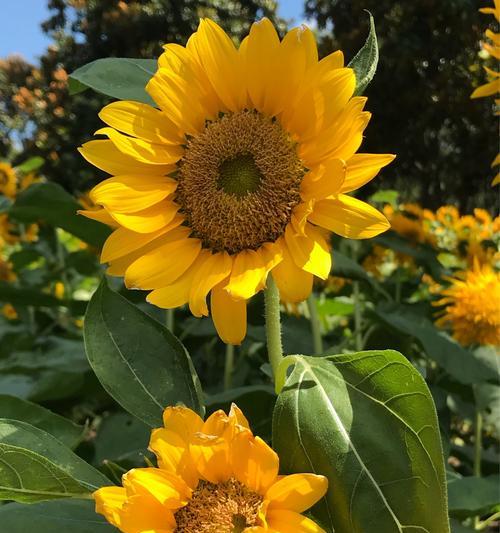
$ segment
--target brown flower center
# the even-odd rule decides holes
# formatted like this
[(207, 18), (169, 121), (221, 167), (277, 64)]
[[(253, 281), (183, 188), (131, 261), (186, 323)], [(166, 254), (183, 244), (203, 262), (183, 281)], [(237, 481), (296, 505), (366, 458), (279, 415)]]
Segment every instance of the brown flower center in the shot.
[(226, 251), (232, 255), (246, 249), (258, 249), (264, 242), (273, 242), (282, 235), (291, 218), (292, 210), (300, 201), (300, 183), (305, 171), (297, 154), (296, 145), (277, 121), (264, 116), (255, 111), (244, 111), (225, 115), (217, 121), (208, 124), (203, 133), (189, 140), (185, 154), (179, 164), (178, 185), (176, 200), (194, 236), (200, 239), (205, 247), (215, 251)]
[(176, 528), (173, 533), (242, 533), (245, 528), (257, 525), (258, 510), (263, 500), (261, 496), (248, 489), (246, 486), (233, 478), (223, 483), (215, 484), (205, 481), (200, 481), (197, 488), (193, 493), (189, 504), (175, 512)]

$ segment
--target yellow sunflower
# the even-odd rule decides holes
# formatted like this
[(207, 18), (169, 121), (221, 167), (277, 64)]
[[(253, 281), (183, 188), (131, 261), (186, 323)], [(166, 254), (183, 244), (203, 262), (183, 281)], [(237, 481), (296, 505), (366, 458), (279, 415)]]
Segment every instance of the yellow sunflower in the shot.
[(15, 197), (17, 189), (17, 179), (16, 174), (14, 170), (10, 164), (2, 162), (0, 162), (0, 195), (5, 195), (6, 197), (13, 198)]
[(278, 475), (279, 457), (260, 437), (254, 437), (242, 412), (233, 404), (229, 416), (218, 410), (204, 422), (195, 412), (183, 407), (168, 407), (164, 413), (164, 428), (153, 430), (149, 446), (158, 459), (158, 468), (140, 468), (129, 471), (122, 477), (123, 487), (104, 487), (95, 492), (96, 511), (104, 515), (109, 522), (125, 533), (291, 533), (325, 533), (315, 522), (301, 514), (325, 495), (328, 483), (325, 477), (313, 474)]
[(455, 339), (465, 346), (473, 344), (490, 345), (500, 345), (500, 273), (495, 271), (488, 265), (481, 265), (476, 260), (472, 269), (458, 274), (456, 278), (450, 278), (451, 285), (441, 291), (442, 298), (434, 305), (446, 306), (441, 317), (436, 322), (439, 327), (451, 327)]
[(100, 260), (109, 264), (108, 274), (124, 276), (127, 287), (151, 290), (148, 301), (162, 308), (174, 308), (188, 303), (193, 316), (209, 315), (206, 299), (211, 292), (211, 313), (220, 337), (228, 343), (239, 344), (246, 334), (246, 301), (264, 287), (271, 271), (285, 301), (298, 302), (306, 299), (312, 290), (313, 276), (327, 279), (331, 267), (329, 231), (353, 239), (370, 238), (389, 228), (388, 220), (373, 207), (346, 194), (369, 182), (381, 168), (393, 161), (394, 155), (356, 154), (371, 115), (363, 110), (367, 98), (353, 96), (356, 83), (353, 70), (345, 67), (342, 52), (336, 52), (319, 61), (314, 35), (307, 27), (294, 28), (281, 41), (269, 19), (255, 23), (238, 49), (218, 24), (204, 18), (185, 47), (169, 43), (159, 59), (158, 70), (146, 87), (159, 109), (131, 101), (112, 102), (98, 116), (110, 126), (97, 131), (109, 139), (88, 141), (79, 151), (91, 163), (114, 176), (95, 186), (89, 197), (103, 209), (83, 214), (118, 226), (105, 243)]

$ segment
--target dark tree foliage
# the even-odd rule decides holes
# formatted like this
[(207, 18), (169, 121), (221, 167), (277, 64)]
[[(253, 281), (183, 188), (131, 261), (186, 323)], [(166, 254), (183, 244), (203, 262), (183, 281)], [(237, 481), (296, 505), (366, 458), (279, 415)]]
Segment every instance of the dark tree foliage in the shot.
[(282, 25), (275, 17), (276, 5), (275, 0), (233, 0), (229, 1), (211, 0), (48, 0), (51, 17), (43, 23), (43, 30), (54, 39), (54, 43), (41, 58), (39, 66), (28, 65), (21, 58), (8, 58), (0, 63), (0, 131), (2, 139), (0, 143), (0, 157), (7, 157), (18, 151), (18, 160), (37, 155), (45, 159), (43, 171), (48, 178), (61, 184), (70, 191), (81, 192), (103, 177), (80, 157), (76, 150), (79, 145), (88, 140), (101, 124), (96, 114), (109, 99), (90, 91), (70, 97), (67, 90), (67, 75), (80, 66), (102, 57), (120, 57), (149, 58), (156, 57), (161, 53), (163, 44), (170, 42), (185, 44), (190, 34), (195, 31), (201, 17), (209, 17), (216, 21), (237, 40), (247, 33), (252, 22), (264, 16)]
[(398, 188), (403, 199), (419, 199), (426, 207), (435, 208), (446, 202), (455, 203), (465, 210), (480, 206), (494, 210), (496, 195), (490, 184), (493, 173), (490, 165), (498, 150), (497, 122), (493, 116), (492, 107), (493, 99), (470, 100), (471, 91), (485, 80), (478, 55), (480, 39), (493, 18), (479, 13), (477, 8), (487, 4), (471, 0), (306, 0), (306, 16), (317, 21), (321, 36), (321, 51), (324, 55), (340, 47), (349, 61), (363, 43), (368, 31), (366, 8), (374, 15), (380, 47), (380, 62), (375, 78), (367, 90), (368, 108), (373, 114), (362, 151), (397, 153), (397, 159), (365, 193), (373, 192), (378, 188)]

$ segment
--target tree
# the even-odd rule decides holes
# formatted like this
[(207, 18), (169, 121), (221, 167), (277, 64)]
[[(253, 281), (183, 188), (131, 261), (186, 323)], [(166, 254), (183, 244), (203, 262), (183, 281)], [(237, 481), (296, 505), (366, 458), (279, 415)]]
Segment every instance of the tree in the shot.
[(374, 80), (367, 90), (368, 108), (373, 114), (362, 150), (367, 151), (397, 153), (397, 158), (367, 190), (367, 194), (379, 188), (396, 187), (404, 198), (420, 200), (426, 207), (435, 208), (445, 202), (455, 203), (464, 209), (481, 206), (493, 209), (495, 195), (490, 186), (492, 172), (490, 164), (498, 149), (498, 137), (490, 101), (471, 101), (470, 94), (484, 79), (478, 55), (480, 39), (491, 18), (478, 13), (478, 2), (469, 0), (306, 0), (306, 16), (316, 20), (322, 37), (320, 45), (322, 56), (340, 47), (349, 61), (362, 45), (368, 30), (366, 9), (374, 15), (380, 45), (380, 63)]

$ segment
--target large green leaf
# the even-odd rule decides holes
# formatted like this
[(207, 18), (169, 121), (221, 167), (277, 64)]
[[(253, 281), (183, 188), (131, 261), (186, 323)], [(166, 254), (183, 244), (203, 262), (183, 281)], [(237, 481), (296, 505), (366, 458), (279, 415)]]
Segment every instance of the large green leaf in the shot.
[(354, 70), (356, 78), (356, 83), (355, 96), (361, 96), (366, 88), (374, 77), (377, 67), (379, 56), (378, 45), (373, 16), (368, 12), (369, 17), (370, 29), (366, 42), (356, 55), (351, 61), (348, 66)]
[(134, 100), (148, 104), (155, 105), (152, 99), (145, 90), (146, 85), (157, 69), (157, 60), (145, 59), (117, 58), (104, 58), (96, 60), (77, 69), (71, 74), (69, 80), (70, 93), (75, 94), (80, 92), (89, 87), (96, 91), (120, 100)]
[(313, 513), (329, 532), (342, 533), (382, 532), (387, 533), (449, 533), (447, 513), (445, 472), (436, 412), (430, 393), (421, 375), (400, 353), (387, 350), (324, 357), (294, 356), (285, 360), (280, 368), (281, 374), (292, 361), (295, 365), (277, 399), (273, 422), (273, 444), (280, 457), (283, 472), (315, 472), (329, 477), (329, 490), (324, 499), (314, 508)]
[(101, 246), (104, 241), (110, 233), (110, 229), (105, 225), (77, 214), (77, 210), (83, 209), (70, 194), (57, 184), (51, 183), (36, 183), (18, 195), (14, 204), (9, 210), (9, 216), (22, 222), (32, 222), (43, 221), (53, 226), (61, 228), (94, 246)]
[(472, 476), (466, 477), (458, 477), (449, 480), (448, 485), (450, 515), (462, 519), (471, 516), (480, 515), (499, 510), (500, 508), (500, 477), (496, 475), (481, 478)]
[[(101, 486), (110, 485), (109, 479), (78, 456), (53, 436), (29, 424), (15, 420), (5, 419), (0, 419), (0, 444), (16, 448), (43, 458), (76, 482), (90, 491), (95, 490)], [(43, 470), (37, 470), (43, 482)], [(32, 460), (36, 465), (36, 458)], [(34, 487), (37, 487), (35, 478)]]
[(203, 409), (199, 382), (186, 349), (163, 325), (144, 313), (121, 296), (109, 289), (104, 279), (89, 304), (85, 319), (84, 334), (87, 357), (96, 375), (104, 387), (122, 407), (152, 427), (156, 427), (162, 423), (162, 411), (167, 406), (181, 403), (201, 413)]
[(477, 357), (471, 352), (465, 349), (443, 332), (439, 331), (427, 318), (413, 312), (411, 307), (397, 304), (381, 304), (375, 310), (376, 314), (388, 324), (403, 334), (416, 338), (422, 345), (427, 355), (434, 360), (444, 369), (459, 382), (466, 384), (478, 383), (490, 380), (498, 380), (498, 371)]
[(34, 530), (38, 533), (118, 533), (117, 529), (112, 526), (101, 516), (95, 513), (95, 505), (93, 501), (66, 500), (47, 501), (31, 505), (18, 504), (14, 503), (0, 506), (0, 522), (2, 529), (5, 533), (23, 533)]
[(48, 410), (41, 406), (14, 396), (0, 394), (0, 418), (17, 420), (27, 423), (52, 435), (65, 445), (71, 448), (75, 447), (82, 438), (83, 431), (83, 427), (77, 425), (70, 420)]

